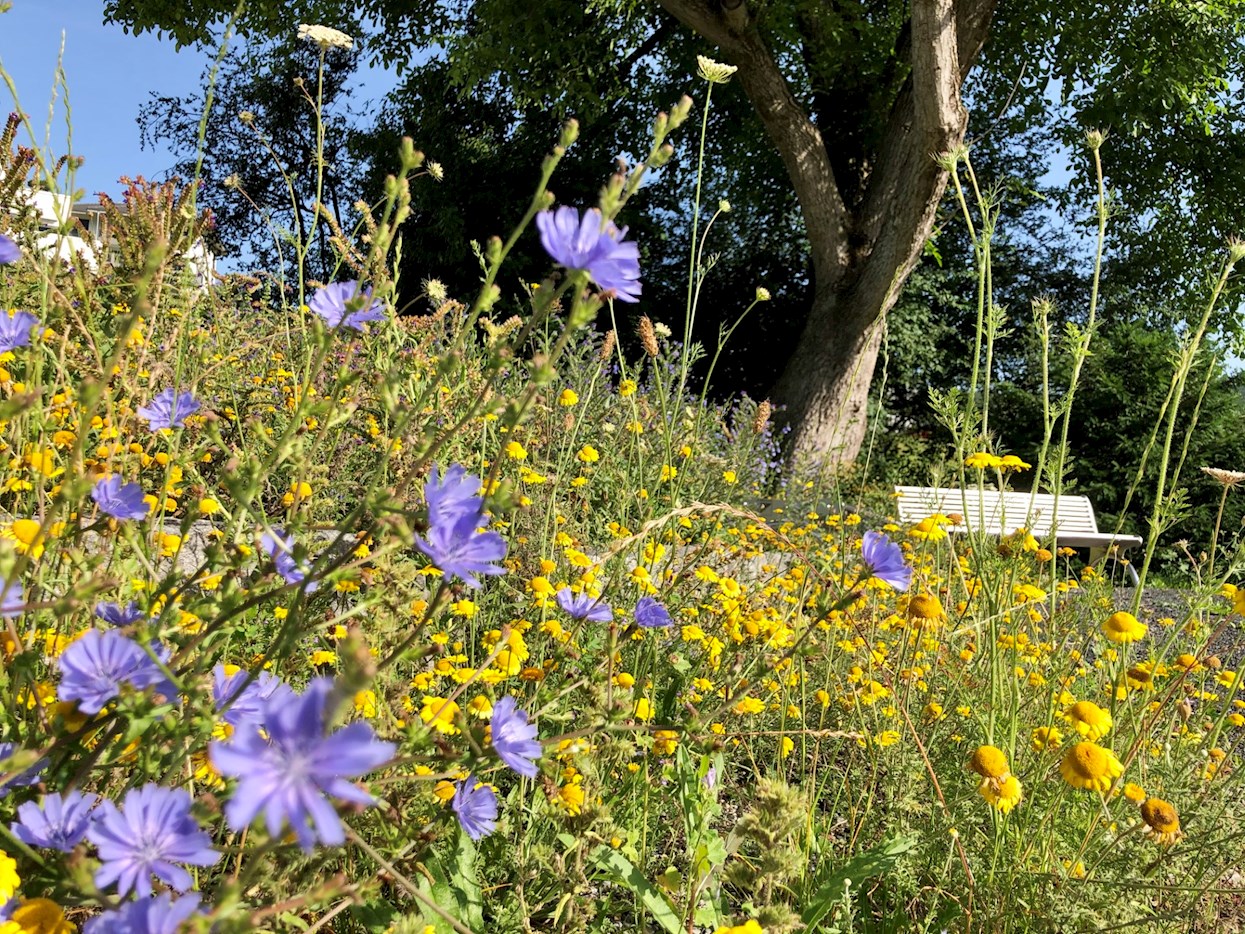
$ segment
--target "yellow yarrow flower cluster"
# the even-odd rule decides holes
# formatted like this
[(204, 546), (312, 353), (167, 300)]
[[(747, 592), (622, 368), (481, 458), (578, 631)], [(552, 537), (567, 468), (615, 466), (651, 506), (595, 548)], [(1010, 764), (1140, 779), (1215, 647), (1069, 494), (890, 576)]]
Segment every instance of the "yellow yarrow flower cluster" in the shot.
[(1020, 471), (1028, 469), (1032, 466), (1015, 455), (1000, 456), (986, 452), (976, 452), (969, 455), (965, 460), (965, 466), (971, 469), (997, 469), (1005, 471)]

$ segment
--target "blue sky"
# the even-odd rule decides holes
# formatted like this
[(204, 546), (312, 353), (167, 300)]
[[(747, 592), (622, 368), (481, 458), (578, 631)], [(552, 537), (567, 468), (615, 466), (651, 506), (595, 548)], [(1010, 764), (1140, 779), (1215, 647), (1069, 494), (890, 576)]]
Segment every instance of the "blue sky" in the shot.
[[(186, 95), (199, 90), (202, 71), (209, 63), (209, 53), (192, 49), (177, 51), (173, 43), (150, 34), (128, 36), (120, 26), (103, 24), (103, 0), (11, 0), (12, 9), (0, 15), (0, 68), (12, 78), (20, 100), (20, 109), (29, 116), (39, 146), (57, 156), (69, 151), (86, 159), (73, 184), (90, 200), (101, 190), (115, 197), (122, 192), (117, 180), (121, 175), (159, 177), (176, 161), (167, 150), (141, 150), (137, 117), (152, 90), (165, 95)], [(379, 98), (391, 88), (395, 78), (379, 70), (363, 68), (358, 101)], [(53, 120), (48, 117), (62, 37), (73, 138), (68, 140), (64, 94), (58, 94)], [(0, 81), (0, 117), (17, 108), (7, 87)]]
[[(121, 189), (116, 179), (122, 175), (160, 176), (175, 161), (168, 151), (140, 151), (137, 116), (152, 89), (168, 94), (185, 94), (197, 89), (207, 55), (193, 50), (176, 51), (173, 43), (150, 36), (127, 36), (120, 26), (103, 26), (102, 0), (12, 0), (12, 9), (0, 16), (0, 66), (12, 79), (20, 100), (20, 109), (29, 116), (39, 145), (57, 155), (70, 151), (87, 159), (75, 178), (75, 187), (85, 190), (89, 201), (100, 189), (116, 197)], [(64, 93), (59, 93), (49, 128), (49, 112), (62, 36), (72, 138), (69, 146)], [(0, 113), (18, 109), (8, 88), (0, 84)]]

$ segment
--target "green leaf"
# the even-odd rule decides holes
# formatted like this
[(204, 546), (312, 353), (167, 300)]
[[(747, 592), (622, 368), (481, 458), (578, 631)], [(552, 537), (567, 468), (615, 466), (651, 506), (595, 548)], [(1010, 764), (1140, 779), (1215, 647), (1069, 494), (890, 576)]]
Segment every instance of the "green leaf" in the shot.
[(475, 868), (476, 849), (468, 834), (459, 834), (459, 844), (456, 854), (456, 872), (450, 883), (454, 890), (460, 911), (459, 918), (468, 927), (473, 930), (483, 930), (482, 896)]
[(894, 869), (902, 855), (914, 848), (915, 841), (904, 838), (895, 838), (860, 854), (838, 868), (820, 886), (802, 913), (802, 919), (809, 931), (842, 900), (849, 884), (857, 888), (864, 880), (889, 872)]
[(392, 928), (398, 913), (392, 905), (382, 899), (378, 899), (353, 906), (348, 910), (349, 916), (366, 929), (371, 934), (380, 934)]
[[(420, 874), (415, 877), (419, 888), (427, 894), (443, 911), (472, 930), (483, 930), (482, 895), (475, 867), (476, 847), (466, 834), (460, 834), (452, 862), (445, 866), (438, 860), (429, 860), (425, 865), (432, 878), (431, 884), (426, 876)], [(440, 934), (450, 929), (443, 919), (425, 916)]]
[(590, 860), (609, 880), (631, 891), (660, 928), (668, 934), (682, 934), (681, 920), (678, 913), (662, 893), (645, 878), (640, 870), (619, 852), (607, 846), (600, 846), (590, 856)]

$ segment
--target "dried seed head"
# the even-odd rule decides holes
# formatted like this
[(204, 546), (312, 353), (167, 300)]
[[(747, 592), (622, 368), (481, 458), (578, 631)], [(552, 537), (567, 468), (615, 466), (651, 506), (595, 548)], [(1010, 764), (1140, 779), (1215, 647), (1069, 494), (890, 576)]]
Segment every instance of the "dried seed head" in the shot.
[(762, 434), (768, 426), (772, 413), (772, 406), (769, 400), (764, 400), (758, 406), (755, 415), (753, 425), (755, 433)]
[(1245, 482), (1245, 472), (1235, 471), (1218, 468), (1202, 466), (1201, 471), (1225, 487), (1231, 489)]
[(616, 343), (617, 338), (616, 331), (612, 329), (606, 334), (600, 353), (600, 358), (602, 362), (608, 362), (612, 356)]
[(436, 279), (425, 279), (422, 284), (424, 293), (428, 298), (431, 304), (435, 306), (440, 306), (448, 299), (448, 292), (445, 285), (440, 281)]
[(638, 325), (637, 332), (642, 346), (646, 354), (651, 357), (658, 357), (660, 350), (652, 320), (646, 315), (641, 317)]

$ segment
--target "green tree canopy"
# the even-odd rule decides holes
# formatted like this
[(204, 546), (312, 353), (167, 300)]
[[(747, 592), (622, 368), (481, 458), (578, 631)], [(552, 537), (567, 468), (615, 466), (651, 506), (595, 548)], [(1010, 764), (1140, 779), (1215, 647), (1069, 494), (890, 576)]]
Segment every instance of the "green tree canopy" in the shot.
[[(688, 89), (697, 51), (739, 66), (736, 78), (715, 98), (716, 188), (734, 203), (739, 269), (772, 249), (795, 283), (789, 295), (802, 325), (774, 391), (787, 406), (795, 447), (805, 453), (852, 458), (863, 436), (865, 406), (884, 319), (921, 256), (937, 217), (948, 175), (930, 156), (976, 142), (1030, 157), (1028, 177), (1040, 176), (1031, 154), (1073, 145), (1089, 125), (1108, 131), (1106, 160), (1115, 209), (1111, 258), (1141, 305), (1161, 297), (1174, 281), (1186, 282), (1245, 215), (1245, 191), (1235, 184), (1242, 158), (1242, 0), (1152, 0), (1124, 5), (1026, 0), (996, 6), (993, 0), (774, 0), (765, 3), (740, 0), (550, 0), (534, 15), (530, 4), (506, 0), (411, 3), (407, 0), (256, 0), (245, 7), (238, 25), (254, 35), (289, 35), (299, 22), (323, 22), (358, 35), (366, 56), (412, 74), (393, 101), (413, 129), (438, 125), (411, 98), (445, 102), (452, 95), (471, 95), (491, 112), (491, 133), (458, 132), (453, 147), (480, 147), (499, 169), (526, 153), (522, 137), (573, 113), (589, 131), (579, 149), (585, 171), (563, 189), (583, 197), (593, 189), (577, 181), (606, 174), (602, 160), (626, 151), (654, 111)], [(130, 29), (162, 31), (182, 43), (206, 42), (233, 15), (233, 0), (107, 0), (106, 16)], [(690, 158), (674, 162), (655, 193), (636, 205), (648, 220), (628, 219), (639, 230), (676, 229), (687, 211), (686, 182)], [(645, 252), (650, 280), (659, 284), (666, 261), (660, 239)], [(477, 178), (496, 193), (490, 202), (503, 207), (513, 174)], [(1090, 201), (1074, 183), (1064, 207), (1070, 219)]]

